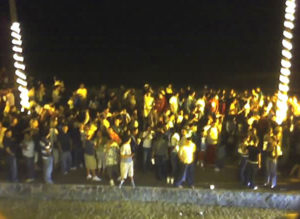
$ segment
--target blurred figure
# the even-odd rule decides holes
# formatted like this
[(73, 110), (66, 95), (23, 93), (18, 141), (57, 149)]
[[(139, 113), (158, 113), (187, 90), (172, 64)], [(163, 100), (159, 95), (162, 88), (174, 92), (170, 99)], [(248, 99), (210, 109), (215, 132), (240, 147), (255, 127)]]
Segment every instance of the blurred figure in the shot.
[(121, 158), (120, 167), (121, 181), (119, 185), (119, 187), (120, 189), (127, 178), (128, 177), (130, 178), (132, 187), (135, 187), (134, 178), (133, 179), (134, 174), (133, 159), (133, 153), (132, 153), (130, 144), (131, 142), (131, 137), (127, 135), (126, 135), (123, 140), (124, 143), (123, 144), (120, 149), (120, 156)]
[(22, 148), (22, 153), (25, 159), (26, 169), (26, 182), (33, 182), (35, 177), (35, 167), (34, 163), (35, 149), (35, 143), (30, 132), (26, 132), (24, 136), (24, 138), (21, 144)]
[(176, 186), (180, 188), (182, 187), (182, 183), (186, 181), (191, 188), (194, 188), (194, 164), (195, 158), (196, 146), (192, 140), (192, 136), (189, 132), (186, 136), (184, 143), (180, 146), (179, 150), (178, 155), (180, 162), (179, 166), (180, 170), (179, 173), (179, 177), (175, 185)]
[(5, 136), (3, 142), (4, 148), (6, 152), (7, 156), (7, 162), (9, 169), (9, 178), (11, 182), (17, 182), (18, 180), (18, 171), (16, 154), (17, 150), (17, 144), (15, 139), (14, 139), (12, 131), (9, 129), (7, 129), (5, 133)]

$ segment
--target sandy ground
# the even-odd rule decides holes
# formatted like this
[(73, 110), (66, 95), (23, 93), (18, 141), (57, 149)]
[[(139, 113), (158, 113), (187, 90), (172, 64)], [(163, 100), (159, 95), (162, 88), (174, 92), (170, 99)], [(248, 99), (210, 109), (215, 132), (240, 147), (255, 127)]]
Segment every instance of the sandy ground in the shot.
[(264, 218), (285, 218), (286, 215), (293, 212), (270, 209), (241, 208), (235, 207), (207, 206), (200, 206), (188, 204), (173, 204), (157, 202), (145, 203), (124, 201), (104, 202), (90, 202), (68, 201), (47, 201), (25, 200), (24, 201), (6, 200), (1, 199), (0, 202), (0, 211), (4, 218), (9, 219), (49, 219), (65, 219), (74, 218), (78, 219), (107, 218), (155, 218), (161, 218), (165, 219), (170, 218), (198, 218), (218, 219), (227, 218), (249, 218), (253, 219)]

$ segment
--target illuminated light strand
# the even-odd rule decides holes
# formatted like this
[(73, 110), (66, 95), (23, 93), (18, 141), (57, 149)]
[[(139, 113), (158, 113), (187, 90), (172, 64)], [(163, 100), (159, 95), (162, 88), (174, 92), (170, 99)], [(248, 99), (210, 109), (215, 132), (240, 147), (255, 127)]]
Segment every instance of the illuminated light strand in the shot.
[(280, 75), (280, 79), (279, 77), (280, 82), (284, 83), (285, 84), (289, 84), (290, 81), (288, 77), (283, 75)]
[(279, 85), (279, 90), (283, 92), (286, 92), (286, 94), (289, 90), (289, 86), (285, 84), (281, 83)]
[(294, 24), (290, 21), (285, 21), (284, 24), (284, 26), (290, 29), (294, 29)]
[(285, 12), (290, 14), (294, 14), (295, 13), (295, 9), (296, 8), (290, 6), (286, 7), (286, 8)]
[(19, 33), (20, 33), (20, 24), (18, 22), (14, 22), (11, 27), (11, 30), (16, 32)]
[(281, 68), (280, 73), (285, 76), (290, 76), (291, 73), (289, 69), (283, 68)]
[(278, 94), (278, 98), (282, 101), (287, 101), (288, 99), (288, 95), (284, 94), (280, 92)]
[(286, 49), (291, 50), (293, 48), (292, 45), (288, 40), (284, 39), (282, 42), (282, 44)]
[(14, 67), (18, 69), (25, 70), (25, 65), (21, 63), (17, 62), (15, 62), (14, 65)]
[(294, 21), (295, 19), (294, 15), (289, 13), (286, 13), (285, 16), (286, 21), (287, 20)]
[(291, 66), (291, 65), (290, 61), (283, 59), (281, 61), (281, 65), (286, 68), (290, 68)]
[(20, 46), (22, 45), (22, 41), (20, 40), (13, 39), (12, 42), (12, 44)]
[(24, 80), (20, 78), (17, 78), (16, 81), (17, 83), (25, 87), (27, 87), (27, 82)]
[(21, 40), (21, 35), (15, 32), (13, 32), (12, 31), (11, 36), (18, 40)]
[(281, 61), (281, 66), (279, 80), (279, 85), (278, 89), (279, 89), (277, 102), (276, 104), (277, 108), (276, 113), (276, 121), (280, 126), (287, 116), (288, 106), (287, 104), (289, 87), (288, 85), (290, 81), (289, 77), (291, 73), (290, 71), (291, 65), (290, 59), (293, 57), (291, 51), (293, 47), (290, 40), (294, 37), (291, 31), (295, 28), (293, 21), (296, 19), (294, 15), (296, 6), (295, 0), (286, 0), (285, 16), (283, 36), (282, 45), (284, 48), (282, 51), (282, 55), (283, 57)]
[(20, 78), (24, 80), (28, 79), (27, 78), (25, 74), (19, 70), (17, 69), (15, 72), (16, 75)]
[(24, 109), (29, 109), (30, 107), (28, 92), (27, 86), (28, 84), (26, 80), (27, 79), (26, 75), (23, 71), (25, 70), (24, 59), (22, 55), (23, 50), (21, 46), (22, 46), (21, 34), (20, 23), (16, 22), (12, 23), (10, 30), (11, 29), (12, 30), (11, 35), (13, 39), (11, 41), (13, 45), (12, 49), (14, 53), (13, 57), (15, 61), (14, 64), (15, 69), (16, 67), (15, 75), (17, 76), (16, 81), (17, 84), (19, 84), (18, 89), (20, 92), (20, 100), (21, 110), (23, 113)]
[(296, 6), (296, 5), (294, 1), (286, 1), (286, 6), (289, 8), (294, 8), (295, 10)]
[(291, 59), (292, 57), (292, 55), (290, 51), (286, 50), (282, 50), (282, 55), (288, 59)]
[(13, 46), (12, 50), (15, 52), (20, 53), (22, 53), (23, 52), (22, 48), (17, 46)]
[(27, 88), (20, 85), (18, 88), (19, 91), (23, 93), (27, 93), (28, 95), (28, 89)]
[(24, 57), (20, 56), (16, 54), (14, 54), (13, 57), (15, 61), (23, 62), (24, 61)]
[(284, 37), (288, 39), (292, 39), (293, 38), (293, 34), (290, 32), (286, 30), (283, 32)]

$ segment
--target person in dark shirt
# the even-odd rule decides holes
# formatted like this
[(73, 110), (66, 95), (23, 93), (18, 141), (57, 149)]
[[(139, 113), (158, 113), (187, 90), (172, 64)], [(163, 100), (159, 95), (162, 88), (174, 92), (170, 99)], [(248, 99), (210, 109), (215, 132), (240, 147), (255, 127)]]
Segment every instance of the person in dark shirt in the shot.
[(4, 148), (7, 155), (7, 162), (9, 169), (9, 175), (10, 181), (15, 182), (19, 181), (18, 180), (17, 160), (16, 157), (17, 148), (17, 144), (14, 138), (13, 139), (13, 134), (11, 129), (7, 129), (9, 130), (6, 130), (5, 135), (3, 142)]
[(246, 169), (247, 169), (246, 173), (247, 175), (246, 177), (247, 181), (247, 186), (255, 190), (258, 188), (255, 184), (254, 182), (257, 171), (261, 166), (261, 152), (258, 147), (259, 142), (255, 129), (251, 131), (246, 141), (247, 148), (246, 146), (246, 148), (248, 152), (248, 156), (247, 165)]
[(58, 146), (61, 153), (61, 168), (62, 174), (66, 175), (70, 170), (71, 168), (72, 163), (71, 148), (71, 138), (68, 133), (68, 125), (64, 124), (62, 128), (62, 132), (59, 134), (58, 139)]

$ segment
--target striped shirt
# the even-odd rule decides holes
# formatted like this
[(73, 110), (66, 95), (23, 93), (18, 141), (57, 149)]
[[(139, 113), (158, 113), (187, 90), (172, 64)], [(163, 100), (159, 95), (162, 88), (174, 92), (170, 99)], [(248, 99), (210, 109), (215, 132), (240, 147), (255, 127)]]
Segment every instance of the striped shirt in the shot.
[(53, 148), (50, 141), (46, 139), (42, 139), (40, 142), (41, 150), (42, 158), (45, 159), (46, 159), (52, 155), (52, 152)]

